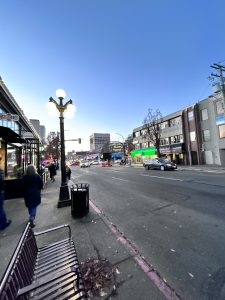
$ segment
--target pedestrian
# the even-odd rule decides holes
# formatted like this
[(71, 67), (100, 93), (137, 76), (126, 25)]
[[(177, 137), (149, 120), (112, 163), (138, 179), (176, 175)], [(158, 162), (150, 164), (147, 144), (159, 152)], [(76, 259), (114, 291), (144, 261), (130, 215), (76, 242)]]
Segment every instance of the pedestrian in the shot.
[(41, 202), (41, 189), (43, 189), (43, 182), (42, 178), (37, 172), (36, 167), (32, 165), (28, 165), (25, 174), (22, 179), (22, 183), (23, 187), (25, 204), (28, 209), (29, 217), (29, 221), (32, 229), (35, 225), (34, 221), (36, 216), (37, 207)]
[(3, 170), (1, 165), (2, 161), (2, 157), (0, 157), (0, 230), (4, 230), (6, 228), (11, 224), (11, 220), (7, 220), (6, 214), (4, 208), (4, 185), (5, 187), (4, 178), (4, 170)]
[(55, 177), (57, 173), (56, 172), (56, 165), (52, 162), (48, 168), (50, 173), (50, 177), (51, 181), (55, 182), (53, 181), (55, 181)]
[(71, 176), (71, 170), (69, 166), (67, 164), (66, 166), (66, 176), (67, 180), (70, 180)]

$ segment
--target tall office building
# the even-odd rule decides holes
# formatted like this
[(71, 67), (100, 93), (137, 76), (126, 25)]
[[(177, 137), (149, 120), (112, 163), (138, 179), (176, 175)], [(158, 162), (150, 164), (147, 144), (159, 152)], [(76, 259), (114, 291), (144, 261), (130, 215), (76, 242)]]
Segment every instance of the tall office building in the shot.
[(40, 134), (42, 141), (43, 144), (46, 143), (46, 129), (44, 125), (40, 125)]
[(102, 148), (105, 144), (110, 142), (110, 134), (108, 133), (93, 133), (90, 137), (90, 149), (91, 151), (95, 151), (100, 152)]
[(47, 142), (46, 141), (46, 130), (44, 125), (40, 125), (40, 121), (36, 119), (30, 119), (30, 121), (33, 126), (41, 137), (42, 144), (43, 143)]
[(36, 119), (30, 119), (31, 124), (32, 124), (38, 133), (40, 134), (40, 121)]

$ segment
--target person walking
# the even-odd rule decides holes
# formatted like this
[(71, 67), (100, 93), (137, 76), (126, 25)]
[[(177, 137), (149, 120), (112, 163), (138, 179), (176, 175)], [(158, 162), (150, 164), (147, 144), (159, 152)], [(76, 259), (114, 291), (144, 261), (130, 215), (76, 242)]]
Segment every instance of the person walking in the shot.
[(71, 170), (69, 166), (67, 164), (66, 166), (66, 176), (67, 180), (70, 180), (71, 176)]
[(4, 184), (5, 186), (4, 179), (4, 172), (1, 165), (2, 159), (2, 157), (0, 157), (0, 230), (4, 230), (6, 228), (11, 224), (11, 220), (7, 220), (6, 214), (4, 208)]
[(25, 174), (22, 179), (22, 183), (24, 192), (24, 196), (25, 204), (28, 209), (29, 217), (29, 221), (32, 229), (35, 225), (34, 221), (36, 216), (37, 207), (41, 202), (41, 189), (43, 189), (43, 182), (42, 178), (37, 172), (36, 167), (32, 165), (28, 165)]
[(53, 163), (52, 162), (48, 168), (50, 173), (50, 179), (54, 182), (55, 181), (55, 177), (57, 173), (56, 172), (56, 165)]

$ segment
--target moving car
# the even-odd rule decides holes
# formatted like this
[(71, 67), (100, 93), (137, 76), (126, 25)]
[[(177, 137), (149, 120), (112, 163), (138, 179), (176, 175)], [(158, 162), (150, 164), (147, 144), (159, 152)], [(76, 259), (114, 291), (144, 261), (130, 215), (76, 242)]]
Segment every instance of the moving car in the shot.
[(163, 159), (159, 158), (154, 158), (156, 159), (149, 160), (144, 162), (143, 166), (144, 166), (146, 170), (153, 169), (158, 169), (163, 171), (166, 170), (173, 170), (177, 169), (177, 165), (174, 163), (168, 160)]
[(89, 161), (82, 161), (81, 160), (80, 165), (81, 168), (90, 167), (90, 165)]

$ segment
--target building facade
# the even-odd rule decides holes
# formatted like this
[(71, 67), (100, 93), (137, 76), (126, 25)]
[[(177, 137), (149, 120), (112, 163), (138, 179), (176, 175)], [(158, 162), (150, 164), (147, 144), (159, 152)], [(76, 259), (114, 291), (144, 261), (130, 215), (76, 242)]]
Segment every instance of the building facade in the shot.
[[(161, 156), (169, 159), (179, 164), (189, 165), (202, 163), (202, 153), (200, 147), (201, 144), (200, 133), (199, 113), (197, 104), (193, 104), (193, 105), (164, 117), (160, 121), (160, 150)], [(144, 125), (133, 130), (133, 143), (136, 149), (131, 152), (131, 156), (133, 156), (133, 161), (139, 162), (143, 162), (144, 160), (156, 157), (156, 152), (152, 143), (145, 136), (146, 126)]]
[(96, 151), (97, 152), (101, 152), (102, 147), (107, 143), (110, 143), (110, 134), (108, 133), (93, 133), (90, 137), (90, 151), (92, 152)]
[[(192, 165), (207, 164), (212, 164), (225, 166), (225, 112), (224, 105), (225, 101), (221, 92), (221, 90), (213, 95), (181, 110), (164, 117), (161, 123), (160, 154), (174, 161), (178, 164)], [(135, 148), (133, 161), (139, 162), (156, 156), (153, 145), (149, 141), (144, 138), (144, 134), (145, 126), (141, 126), (133, 130), (133, 143)]]
[(224, 105), (224, 101), (221, 93), (219, 93), (209, 97), (199, 102), (199, 108), (201, 128), (201, 132), (202, 142), (201, 147), (203, 159), (205, 164), (213, 164), (225, 166), (225, 124)]
[(16, 190), (20, 185), (18, 182), (24, 173), (25, 169), (28, 164), (34, 164), (38, 169), (40, 165), (40, 153), (39, 151), (41, 142), (41, 138), (37, 131), (24, 114), (22, 109), (19, 106), (11, 94), (1, 78), (0, 79), (0, 155), (2, 159), (2, 167), (4, 170), (6, 186), (6, 197), (13, 198), (15, 195), (9, 194), (12, 192), (16, 194)]

